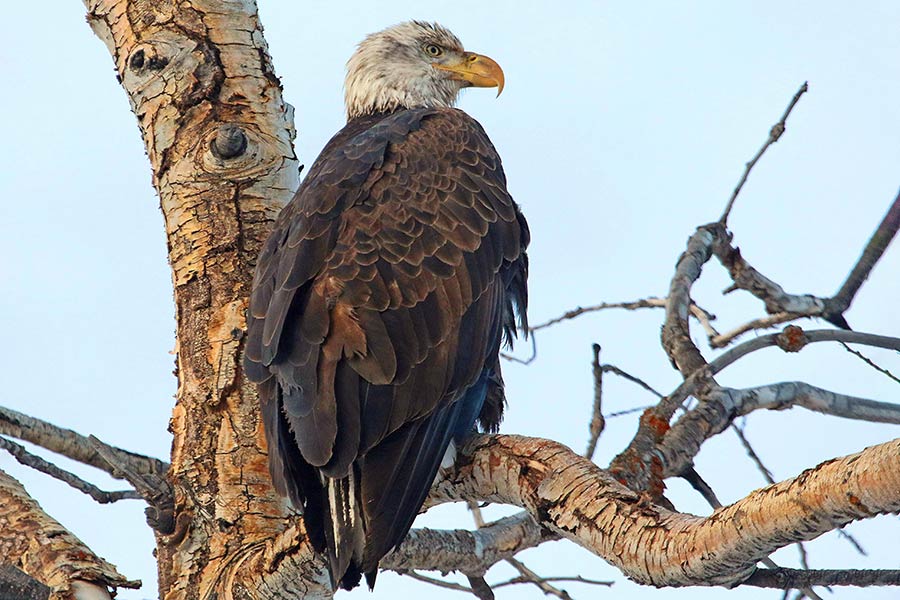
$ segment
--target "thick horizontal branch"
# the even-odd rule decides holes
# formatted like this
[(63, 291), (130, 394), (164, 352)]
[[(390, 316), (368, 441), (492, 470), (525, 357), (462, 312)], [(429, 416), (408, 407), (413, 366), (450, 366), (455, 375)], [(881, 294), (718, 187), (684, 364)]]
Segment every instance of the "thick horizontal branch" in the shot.
[(481, 576), (496, 563), (514, 557), (518, 552), (556, 538), (541, 530), (529, 515), (523, 513), (501, 519), (475, 531), (453, 530), (413, 529), (400, 546), (381, 561), (381, 568), (398, 571), (415, 570), (427, 570), (443, 572), (457, 571), (469, 576)]
[[(900, 439), (872, 447), (856, 455), (828, 461), (793, 479), (753, 492), (745, 498), (705, 518), (673, 512), (646, 502), (646, 498), (625, 488), (594, 464), (556, 442), (516, 436), (477, 436), (463, 448), (457, 472), (433, 491), (433, 497), (449, 500), (472, 499), (512, 504), (523, 507), (544, 527), (579, 544), (607, 560), (636, 582), (659, 586), (712, 585), (736, 585), (751, 575), (757, 562), (779, 548), (798, 541), (809, 540), (852, 521), (900, 510)], [(832, 493), (837, 485), (843, 493)]]
[(861, 587), (884, 586), (900, 586), (900, 570), (866, 570), (848, 569), (826, 570), (777, 568), (779, 569), (759, 569), (741, 584), (756, 587), (784, 589), (797, 589), (802, 587), (821, 586), (854, 586)]
[[(457, 571), (473, 577), (480, 577), (493, 565), (521, 551), (558, 538), (553, 532), (541, 529), (526, 512), (496, 521), (477, 531), (453, 530), (413, 529), (400, 547), (381, 560), (380, 568), (408, 574), (418, 570), (429, 570), (443, 572)], [(324, 559), (314, 552), (308, 541), (302, 519), (295, 517), (280, 535), (236, 549), (217, 579), (239, 584), (247, 589), (259, 590), (259, 600), (282, 600), (286, 598), (330, 598), (332, 594)]]

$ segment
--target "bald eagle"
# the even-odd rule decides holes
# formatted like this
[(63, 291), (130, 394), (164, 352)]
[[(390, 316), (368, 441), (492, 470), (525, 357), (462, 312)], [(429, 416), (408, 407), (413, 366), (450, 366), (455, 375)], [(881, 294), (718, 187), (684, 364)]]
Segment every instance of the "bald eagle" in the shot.
[(485, 431), (497, 430), (505, 402), (498, 355), (501, 342), (511, 343), (517, 325), (525, 331), (528, 227), (517, 205), (509, 195), (500, 158), (478, 121), (452, 106), (463, 87), (503, 87), (503, 72), (492, 58), (466, 51), (453, 33), (437, 24), (406, 22), (367, 37), (348, 61), (345, 96), (348, 124), (326, 144), (296, 194), (280, 214), (257, 262), (248, 314), (248, 335), (244, 363), (246, 375), (258, 385), (273, 485), (301, 511), (313, 548), (327, 556), (333, 586), (356, 587), (363, 573), (373, 587), (379, 560), (404, 539), (423, 503), (445, 455), (478, 425)]

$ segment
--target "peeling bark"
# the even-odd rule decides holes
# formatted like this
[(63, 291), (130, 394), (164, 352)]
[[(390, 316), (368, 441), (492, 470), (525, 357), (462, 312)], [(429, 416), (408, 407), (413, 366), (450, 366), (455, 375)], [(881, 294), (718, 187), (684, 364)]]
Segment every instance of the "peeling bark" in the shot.
[(477, 437), (462, 450), (462, 464), (454, 477), (434, 488), (432, 496), (448, 500), (472, 499), (513, 504), (525, 508), (540, 524), (609, 561), (635, 582), (657, 586), (716, 585), (734, 586), (750, 576), (757, 562), (779, 548), (796, 541), (810, 540), (854, 520), (900, 511), (900, 439), (866, 449), (857, 454), (825, 462), (795, 478), (759, 490), (706, 518), (673, 512), (647, 502), (647, 498), (624, 487), (597, 466), (558, 443), (533, 438), (500, 435)]
[[(169, 478), (176, 494), (174, 532), (156, 534), (161, 598), (171, 599), (207, 598), (213, 590), (228, 598), (241, 584), (247, 563), (263, 560), (273, 541), (288, 525), (285, 503), (272, 493), (254, 387), (242, 379), (239, 367), (252, 269), (273, 218), (298, 186), (298, 163), (292, 147), (294, 131), (289, 108), (282, 100), (280, 84), (271, 65), (253, 1), (217, 2), (211, 1), (87, 0), (88, 22), (106, 44), (140, 126), (165, 220), (176, 305), (178, 394), (170, 425), (174, 437)], [(273, 597), (289, 597), (289, 589), (276, 585)]]
[(140, 587), (140, 582), (130, 581), (116, 571), (115, 567), (96, 555), (76, 537), (43, 511), (36, 501), (30, 497), (19, 482), (0, 470), (0, 554), (5, 562), (11, 564), (51, 589), (51, 600), (74, 600), (83, 589), (94, 588), (105, 592), (106, 586), (121, 587)]

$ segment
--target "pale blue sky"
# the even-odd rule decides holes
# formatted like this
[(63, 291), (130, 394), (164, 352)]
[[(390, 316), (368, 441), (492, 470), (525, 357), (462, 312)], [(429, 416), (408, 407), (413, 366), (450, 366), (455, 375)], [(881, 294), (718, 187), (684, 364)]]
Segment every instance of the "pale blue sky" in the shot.
[[(259, 0), (262, 21), (286, 100), (295, 105), (299, 156), (307, 166), (342, 122), (343, 65), (356, 43), (367, 33), (408, 18), (437, 20), (457, 33), (467, 47), (495, 58), (506, 71), (507, 87), (500, 99), (482, 90), (467, 92), (460, 105), (483, 123), (504, 160), (509, 186), (531, 223), (531, 320), (536, 324), (578, 305), (665, 294), (675, 260), (695, 226), (716, 219), (741, 172), (804, 79), (811, 83), (780, 142), (762, 159), (739, 200), (730, 224), (747, 259), (790, 291), (828, 295), (836, 290), (900, 186), (900, 2), (789, 2), (418, 2), (338, 3)], [(82, 2), (9, 3), (0, 30), (0, 78), (6, 85), (0, 100), (0, 256), (4, 390), (0, 403), (139, 452), (166, 457), (171, 439), (165, 430), (175, 392), (171, 293), (162, 222), (137, 126), (106, 49), (85, 24)], [(510, 403), (503, 431), (553, 438), (583, 450), (591, 401), (590, 343), (603, 344), (603, 358), (667, 391), (679, 381), (657, 343), (661, 312), (608, 312), (568, 323), (539, 336), (539, 360), (531, 366), (504, 365)], [(120, 592), (124, 600), (156, 597), (152, 537), (137, 502), (104, 507), (0, 454), (0, 467), (20, 478), (44, 507), (129, 577), (144, 579), (145, 590)], [(748, 434), (778, 480), (795, 475), (807, 466), (899, 436), (896, 427), (842, 421), (798, 410), (750, 416)], [(743, 387), (796, 378), (837, 391), (896, 401), (898, 387), (837, 347), (818, 345), (792, 357), (765, 350), (723, 373), (720, 383)], [(719, 598), (723, 589), (658, 591), (629, 584), (606, 563), (569, 543), (557, 542), (522, 555), (528, 565), (545, 575), (580, 575), (618, 581), (611, 591), (567, 584), (574, 598)], [(871, 554), (864, 560), (834, 533), (809, 545), (811, 567), (898, 567), (899, 520), (894, 515), (848, 528)], [(900, 253), (893, 247), (862, 290), (847, 318), (859, 330), (899, 335)], [(764, 483), (729, 432), (708, 443), (697, 459), (698, 470), (728, 503)], [(695, 299), (717, 315), (721, 331), (762, 313), (762, 306), (743, 295), (719, 296), (728, 282), (718, 265), (708, 265)], [(384, 573), (374, 596), (359, 590), (346, 598), (463, 597)], [(622, 449), (634, 432), (637, 418), (610, 419), (596, 454), (601, 466)], [(604, 404), (609, 412), (643, 404), (650, 398), (622, 382), (608, 377)], [(684, 512), (707, 513), (704, 503), (680, 482), (670, 482), (670, 497)], [(433, 527), (469, 526), (465, 512), (442, 508), (426, 519)], [(891, 598), (895, 592), (838, 589), (836, 599)], [(779, 592), (748, 589), (726, 593), (736, 599), (779, 598)], [(543, 598), (536, 588), (499, 589), (500, 598)], [(786, 566), (796, 565), (796, 550), (789, 548), (775, 557)], [(898, 356), (870, 351), (897, 373)], [(82, 467), (71, 467), (108, 487), (116, 485)], [(487, 579), (495, 582), (511, 573), (499, 566)]]

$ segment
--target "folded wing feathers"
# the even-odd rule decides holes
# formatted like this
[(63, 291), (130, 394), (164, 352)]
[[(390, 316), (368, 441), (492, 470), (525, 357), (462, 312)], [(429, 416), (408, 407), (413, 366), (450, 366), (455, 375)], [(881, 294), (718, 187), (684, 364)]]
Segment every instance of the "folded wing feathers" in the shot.
[(327, 547), (333, 582), (352, 587), (363, 572), (372, 581), (380, 558), (403, 539), (424, 500), (462, 412), (460, 399), (487, 368), (492, 374), (481, 415), (481, 425), (494, 429), (502, 416), (503, 396), (496, 351), (502, 329), (510, 339), (516, 313), (524, 324), (527, 226), (505, 189), (505, 180), (496, 153), (479, 125), (458, 110), (417, 109), (353, 121), (327, 145), (294, 199), (282, 213), (259, 261), (249, 313), (245, 373), (259, 385), (274, 485), (303, 511), (314, 547)]

